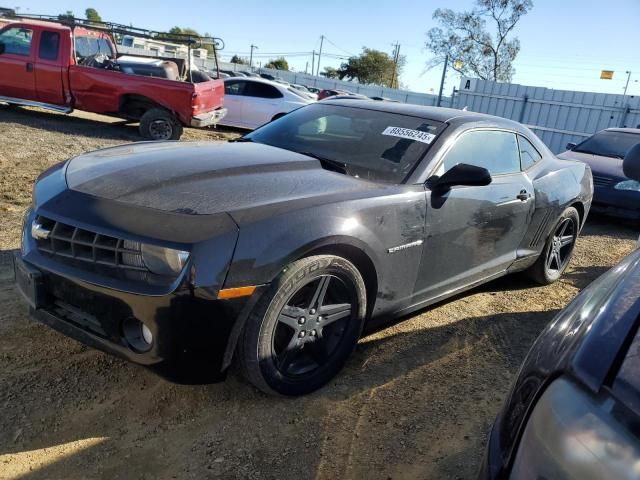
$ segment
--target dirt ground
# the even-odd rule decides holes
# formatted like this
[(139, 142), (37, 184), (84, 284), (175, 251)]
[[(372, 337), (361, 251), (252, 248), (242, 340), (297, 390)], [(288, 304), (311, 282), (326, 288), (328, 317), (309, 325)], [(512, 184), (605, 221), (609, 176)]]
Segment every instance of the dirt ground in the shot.
[[(82, 113), (69, 117), (28, 109), (0, 111), (0, 479), (155, 478), (272, 478), (276, 479), (401, 478), (467, 479), (475, 477), (490, 426), (531, 343), (546, 324), (579, 291), (632, 250), (638, 230), (607, 219), (591, 218), (580, 238), (572, 265), (562, 280), (552, 286), (538, 287), (519, 277), (507, 277), (412, 316), (363, 339), (342, 373), (329, 386), (305, 398), (287, 399), (264, 396), (232, 372), (224, 383), (201, 386), (174, 385), (143, 369), (85, 347), (30, 319), (12, 284), (10, 250), (18, 247), (21, 214), (29, 203), (32, 182), (42, 169), (70, 156), (98, 147), (139, 140), (134, 127), (111, 124)], [(215, 131), (206, 132), (187, 129), (184, 140), (229, 138), (236, 133)]]

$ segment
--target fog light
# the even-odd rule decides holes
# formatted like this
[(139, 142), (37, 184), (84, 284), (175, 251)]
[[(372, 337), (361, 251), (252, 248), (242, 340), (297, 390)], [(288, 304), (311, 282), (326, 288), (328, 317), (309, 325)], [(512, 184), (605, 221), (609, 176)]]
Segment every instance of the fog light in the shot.
[(130, 317), (123, 322), (123, 333), (126, 341), (131, 349), (138, 353), (143, 353), (149, 351), (153, 343), (153, 335), (150, 329), (145, 324), (134, 318)]

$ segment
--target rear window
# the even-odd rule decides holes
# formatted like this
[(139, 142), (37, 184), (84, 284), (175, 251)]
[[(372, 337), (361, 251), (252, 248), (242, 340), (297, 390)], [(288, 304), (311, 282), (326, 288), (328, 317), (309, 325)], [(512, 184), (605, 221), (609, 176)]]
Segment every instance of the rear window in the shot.
[(630, 149), (640, 142), (640, 134), (636, 134), (627, 132), (607, 131), (602, 131), (589, 138), (575, 147), (572, 151), (615, 158), (623, 158)]
[(113, 56), (110, 43), (104, 37), (90, 36), (77, 36), (75, 40), (76, 55), (81, 58), (85, 58), (96, 55), (101, 54), (111, 57)]

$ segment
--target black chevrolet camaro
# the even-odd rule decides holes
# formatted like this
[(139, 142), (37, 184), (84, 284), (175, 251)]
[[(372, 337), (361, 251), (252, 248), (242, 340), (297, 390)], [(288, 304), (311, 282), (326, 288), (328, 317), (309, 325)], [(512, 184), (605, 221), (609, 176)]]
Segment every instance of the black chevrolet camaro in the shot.
[(590, 168), (581, 162), (559, 161), (530, 130), (512, 121), (469, 112), (371, 101), (329, 100), (303, 107), (231, 143), (148, 142), (109, 148), (79, 156), (44, 172), (34, 186), (33, 204), (25, 216), (21, 252), (15, 259), (16, 282), (37, 319), (82, 342), (148, 366), (172, 378), (191, 381), (221, 378), (234, 359), (250, 382), (267, 392), (296, 396), (317, 389), (331, 379), (345, 363), (365, 328), (416, 310), (503, 275), (525, 270), (541, 284), (556, 281), (565, 269), (591, 204), (592, 182)]

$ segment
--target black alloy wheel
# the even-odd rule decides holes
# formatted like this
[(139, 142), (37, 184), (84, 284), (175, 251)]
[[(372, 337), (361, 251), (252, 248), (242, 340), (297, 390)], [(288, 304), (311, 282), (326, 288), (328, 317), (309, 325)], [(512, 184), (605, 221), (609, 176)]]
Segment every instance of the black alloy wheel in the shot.
[(366, 307), (366, 292), (364, 282), (356, 267), (344, 258), (330, 255), (322, 255), (302, 259), (289, 265), (272, 284), (259, 300), (248, 320), (238, 346), (237, 353), (241, 368), (246, 378), (263, 391), (285, 395), (301, 395), (317, 389), (329, 381), (342, 367), (353, 350), (362, 331)]
[(347, 324), (358, 301), (355, 289), (338, 276), (328, 274), (314, 278), (295, 292), (281, 311), (272, 338), (272, 357), (278, 370), (285, 376), (294, 377), (307, 374), (325, 365), (345, 335)]
[(534, 280), (543, 285), (547, 285), (553, 283), (559, 279), (568, 266), (573, 255), (577, 238), (580, 230), (580, 218), (577, 210), (573, 207), (567, 207), (563, 212), (548, 238), (544, 248), (541, 254), (535, 264), (529, 268), (527, 272)]

